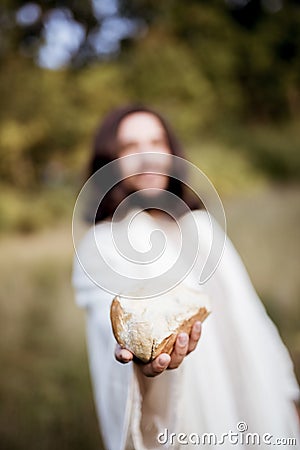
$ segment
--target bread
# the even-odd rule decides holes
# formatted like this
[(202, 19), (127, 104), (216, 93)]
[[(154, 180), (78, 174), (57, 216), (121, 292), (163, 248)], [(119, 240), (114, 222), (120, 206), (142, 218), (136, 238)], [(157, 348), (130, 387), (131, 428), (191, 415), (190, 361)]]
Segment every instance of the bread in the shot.
[(112, 301), (110, 314), (112, 327), (115, 338), (122, 348), (126, 348), (132, 352), (138, 359), (145, 363), (149, 362), (162, 353), (171, 353), (177, 337), (178, 333), (185, 332), (189, 334), (195, 321), (199, 321), (203, 322), (209, 313), (206, 307), (208, 303), (208, 297), (202, 292), (179, 285), (170, 291), (158, 297), (147, 299), (141, 299), (127, 298), (120, 296), (116, 296)]

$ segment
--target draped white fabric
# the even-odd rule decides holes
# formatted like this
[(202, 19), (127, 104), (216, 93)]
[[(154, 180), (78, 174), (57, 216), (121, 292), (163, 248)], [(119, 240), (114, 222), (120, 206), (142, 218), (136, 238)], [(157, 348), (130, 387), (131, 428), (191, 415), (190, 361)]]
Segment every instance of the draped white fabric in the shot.
[[(297, 438), (297, 445), (287, 445), (283, 448), (300, 448), (299, 424), (293, 401), (299, 399), (299, 390), (289, 355), (281, 340), (276, 328), (267, 315), (263, 306), (254, 289), (242, 262), (231, 242), (227, 239), (221, 262), (209, 281), (202, 286), (198, 285), (199, 272), (208, 254), (211, 232), (207, 215), (200, 210), (190, 214), (197, 223), (200, 240), (200, 255), (193, 269), (183, 282), (187, 287), (192, 285), (208, 294), (211, 301), (211, 314), (203, 325), (202, 336), (196, 350), (186, 357), (179, 369), (167, 371), (155, 378), (145, 378), (133, 363), (124, 366), (114, 360), (115, 342), (110, 325), (109, 310), (113, 296), (93, 283), (85, 270), (90, 274), (97, 272), (97, 256), (94, 245), (94, 231), (90, 231), (83, 240), (78, 252), (80, 260), (89, 261), (84, 270), (75, 257), (73, 276), (77, 304), (87, 311), (87, 341), (95, 401), (104, 443), (108, 450), (131, 448), (138, 450), (161, 448), (179, 448), (180, 444), (175, 438), (163, 445), (156, 440), (159, 433), (185, 433), (188, 437), (192, 434), (214, 433), (219, 439), (225, 433), (238, 432), (237, 423), (244, 422), (248, 425), (247, 433), (270, 434), (273, 438)], [(138, 247), (154, 228), (162, 227), (169, 237), (167, 253), (171, 261), (178, 256), (178, 237), (168, 222), (163, 223), (143, 211), (135, 222), (131, 239)], [(124, 262), (115, 250), (110, 234), (110, 222), (103, 222), (95, 227), (95, 236), (98, 245), (116, 269), (125, 270)], [(231, 444), (225, 439), (223, 449), (243, 449), (256, 447), (241, 443)], [(182, 448), (196, 448), (192, 442), (181, 443)], [(189, 227), (189, 217), (185, 216), (182, 221), (182, 227)], [(200, 445), (204, 448), (222, 448), (216, 445)], [(271, 448), (267, 443), (261, 443), (258, 448)]]

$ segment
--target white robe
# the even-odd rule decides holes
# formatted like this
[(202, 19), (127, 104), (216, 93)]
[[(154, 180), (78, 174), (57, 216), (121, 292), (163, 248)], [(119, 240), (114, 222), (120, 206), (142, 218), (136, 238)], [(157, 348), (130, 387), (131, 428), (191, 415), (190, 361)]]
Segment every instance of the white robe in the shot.
[[(211, 314), (203, 325), (202, 336), (195, 351), (188, 355), (178, 369), (166, 371), (154, 379), (142, 376), (133, 362), (123, 366), (114, 359), (115, 342), (110, 325), (109, 311), (113, 295), (94, 284), (84, 271), (97, 273), (97, 255), (93, 244), (95, 235), (97, 243), (114, 267), (123, 271), (125, 266), (116, 252), (110, 234), (110, 222), (101, 222), (85, 236), (78, 251), (79, 258), (85, 262), (84, 270), (75, 257), (73, 276), (77, 304), (87, 310), (87, 340), (91, 375), (96, 406), (102, 436), (106, 450), (177, 448), (193, 449), (195, 440), (204, 438), (203, 433), (214, 433), (212, 445), (206, 445), (208, 441), (198, 441), (203, 448), (245, 449), (250, 448), (269, 448), (278, 439), (297, 438), (297, 445), (287, 445), (283, 448), (300, 448), (299, 422), (293, 402), (299, 400), (299, 390), (293, 371), (292, 362), (276, 328), (269, 318), (251, 283), (242, 261), (228, 238), (220, 264), (208, 282), (200, 287), (197, 283), (201, 264), (200, 259), (183, 282), (188, 286), (192, 284), (207, 293), (211, 300)], [(145, 237), (158, 226), (158, 220), (143, 211), (135, 222), (131, 242), (142, 249)], [(206, 213), (196, 210), (193, 215), (197, 222), (202, 257), (208, 254), (211, 231)], [(257, 433), (260, 445), (244, 445), (246, 433)], [(169, 255), (176, 255), (178, 244), (170, 229)], [(226, 433), (235, 433), (232, 443)], [(168, 224), (164, 223), (165, 231), (168, 234)], [(246, 432), (241, 430), (243, 423), (247, 428)]]

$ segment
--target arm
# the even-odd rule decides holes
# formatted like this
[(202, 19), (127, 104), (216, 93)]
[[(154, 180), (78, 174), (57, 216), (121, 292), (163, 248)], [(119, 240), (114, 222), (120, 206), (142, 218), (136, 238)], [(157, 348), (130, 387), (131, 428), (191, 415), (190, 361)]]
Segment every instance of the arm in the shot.
[(130, 399), (132, 386), (133, 372), (131, 366), (123, 367), (115, 361), (114, 354), (115, 343), (110, 324), (109, 313), (112, 296), (97, 286), (89, 279), (75, 258), (73, 273), (73, 283), (77, 305), (86, 311), (86, 335), (89, 366), (94, 400), (102, 437), (106, 450), (123, 450), (126, 440), (130, 410)]
[[(219, 332), (226, 340), (226, 335), (232, 334), (228, 341), (230, 346), (234, 339), (239, 343), (243, 367), (251, 360), (251, 366), (248, 370), (252, 370), (264, 380), (271, 378), (266, 389), (274, 382), (273, 392), (277, 382), (277, 385), (287, 399), (299, 401), (299, 388), (294, 374), (292, 361), (275, 325), (270, 318), (253, 285), (242, 259), (231, 241), (227, 236), (223, 254), (216, 272), (206, 284), (206, 288), (211, 294), (213, 301), (213, 316)], [(207, 253), (211, 237), (211, 228), (206, 215), (202, 212), (194, 212), (199, 231), (199, 235), (204, 237), (203, 245)], [(217, 223), (217, 233), (222, 233)]]
[[(109, 294), (92, 282), (81, 266), (75, 258), (73, 276), (73, 284), (75, 288), (77, 304), (87, 311), (87, 337), (90, 368), (96, 406), (103, 438), (107, 448), (115, 450), (124, 448), (128, 429), (137, 448), (150, 448), (154, 445), (157, 434), (163, 428), (174, 429), (179, 414), (180, 388), (183, 375), (181, 362), (188, 353), (194, 350), (199, 339), (201, 330), (197, 330), (196, 325), (190, 336), (182, 335), (188, 341), (181, 346), (178, 338), (174, 351), (171, 356), (164, 354), (148, 365), (144, 365), (136, 363), (126, 364), (133, 360), (133, 355), (125, 350), (116, 349), (116, 344), (112, 332), (109, 315), (113, 294)], [(96, 270), (99, 276), (99, 265), (94, 254), (95, 247), (87, 238), (79, 250), (84, 253), (85, 267), (89, 264), (89, 274)], [(105, 243), (99, 227), (97, 238)], [(166, 358), (163, 365), (160, 358)], [(113, 256), (107, 249), (108, 257)], [(116, 350), (117, 360), (113, 357)], [(151, 443), (143, 445), (146, 441)], [(179, 370), (167, 370), (177, 368)]]

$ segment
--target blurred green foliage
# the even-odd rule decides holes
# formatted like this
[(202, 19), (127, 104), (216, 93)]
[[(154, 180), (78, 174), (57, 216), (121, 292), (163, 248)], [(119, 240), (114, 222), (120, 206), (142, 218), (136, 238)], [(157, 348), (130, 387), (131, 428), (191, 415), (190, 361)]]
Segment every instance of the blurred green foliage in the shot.
[[(17, 20), (18, 12), (29, 3), (7, 0), (0, 8), (1, 29), (0, 60), (0, 175), (2, 195), (0, 202), (0, 231), (33, 231), (62, 216), (70, 215), (72, 200), (86, 175), (86, 167), (94, 131), (104, 114), (116, 105), (137, 101), (151, 104), (167, 116), (186, 146), (188, 155), (210, 176), (221, 194), (229, 194), (274, 180), (286, 182), (298, 180), (300, 172), (300, 144), (299, 131), (300, 103), (300, 8), (296, 1), (286, 1), (275, 12), (272, 0), (240, 2), (230, 1), (194, 1), (166, 0), (162, 2), (120, 0), (118, 8), (107, 18), (126, 18), (139, 24), (134, 34), (120, 40), (120, 51), (103, 56), (88, 46), (90, 36), (102, 27), (107, 17), (96, 14), (91, 2), (55, 1), (33, 3), (40, 9), (35, 23), (22, 24)], [(74, 20), (85, 28), (85, 39), (75, 53), (71, 54), (68, 66), (56, 71), (46, 70), (36, 64), (38, 52), (45, 41), (45, 31), (50, 13), (64, 12), (66, 20)]]
[[(26, 190), (53, 184), (73, 184), (83, 173), (93, 133), (102, 116), (113, 107), (126, 102), (135, 101), (150, 103), (167, 115), (184, 141), (194, 147), (198, 142), (200, 155), (202, 140), (219, 146), (220, 153), (230, 148), (243, 153), (253, 166), (268, 177), (288, 180), (299, 177), (300, 165), (299, 161), (300, 147), (298, 128), (300, 113), (300, 7), (296, 1), (287, 1), (277, 10), (271, 9), (275, 2), (254, 0), (246, 2), (194, 1), (167, 0), (163, 2), (122, 0), (112, 17), (125, 17), (139, 22), (140, 26), (134, 35), (121, 40), (121, 50), (105, 57), (86, 49), (89, 33), (102, 28), (105, 18), (96, 14), (91, 2), (55, 1), (46, 2), (36, 1), (41, 11), (35, 23), (24, 25), (16, 20), (18, 11), (28, 3), (7, 0), (0, 9), (0, 17), (3, 25), (0, 49), (0, 96), (1, 100), (0, 123), (0, 183)], [(45, 39), (44, 32), (49, 15), (53, 11), (60, 11), (83, 26), (86, 34), (85, 40), (69, 61), (69, 67), (56, 71), (42, 69), (34, 62), (38, 52)]]

